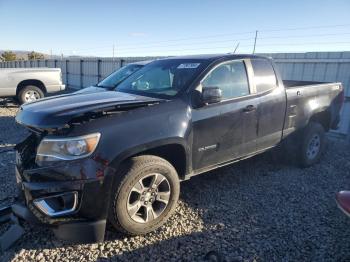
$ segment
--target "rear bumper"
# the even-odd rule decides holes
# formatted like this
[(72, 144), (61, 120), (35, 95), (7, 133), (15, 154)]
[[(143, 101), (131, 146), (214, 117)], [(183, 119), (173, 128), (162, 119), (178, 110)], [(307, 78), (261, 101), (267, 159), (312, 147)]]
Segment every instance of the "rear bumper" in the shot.
[(331, 129), (335, 129), (334, 130), (338, 129), (338, 128), (340, 121), (340, 114), (338, 114), (333, 121), (331, 125)]
[(61, 91), (65, 90), (66, 86), (62, 84), (58, 85), (48, 85), (47, 84), (46, 89), (48, 93), (52, 93)]

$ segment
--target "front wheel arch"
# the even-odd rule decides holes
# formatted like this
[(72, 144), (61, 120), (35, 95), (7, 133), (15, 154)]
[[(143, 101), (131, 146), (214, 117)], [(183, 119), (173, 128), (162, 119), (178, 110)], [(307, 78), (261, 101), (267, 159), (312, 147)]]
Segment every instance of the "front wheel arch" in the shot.
[(131, 148), (118, 155), (115, 159), (111, 161), (111, 165), (116, 169), (122, 165), (122, 163), (133, 157), (137, 156), (146, 155), (152, 155), (157, 156), (164, 159), (174, 166), (178, 174), (180, 180), (184, 180), (186, 176), (190, 171), (190, 157), (189, 150), (186, 146), (185, 142), (181, 139), (175, 139), (177, 138), (166, 141), (158, 141), (151, 143), (146, 144)]

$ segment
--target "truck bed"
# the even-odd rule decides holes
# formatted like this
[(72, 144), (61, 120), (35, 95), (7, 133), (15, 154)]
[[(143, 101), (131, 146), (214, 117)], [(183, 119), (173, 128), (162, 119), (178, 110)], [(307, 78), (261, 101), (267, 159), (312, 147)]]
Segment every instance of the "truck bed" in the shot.
[(328, 82), (324, 82), (310, 81), (306, 81), (288, 80), (282, 80), (285, 88), (289, 88), (302, 87), (308, 87), (322, 85), (329, 85), (329, 84), (333, 85), (336, 83)]
[(283, 83), (286, 90), (287, 102), (287, 108), (284, 129), (284, 136), (285, 136), (297, 129), (304, 127), (309, 121), (310, 116), (314, 113), (316, 107), (320, 112), (324, 111), (328, 114), (326, 117), (332, 120), (329, 127), (331, 128), (335, 128), (339, 120), (337, 116), (341, 106), (341, 89), (342, 91), (341, 83), (331, 82), (301, 81), (289, 80), (283, 80)]

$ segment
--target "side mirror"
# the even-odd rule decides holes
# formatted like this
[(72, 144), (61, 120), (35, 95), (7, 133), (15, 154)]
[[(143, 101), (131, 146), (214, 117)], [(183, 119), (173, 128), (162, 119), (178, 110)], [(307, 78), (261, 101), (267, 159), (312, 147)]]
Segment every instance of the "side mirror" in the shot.
[(209, 104), (217, 103), (221, 101), (222, 97), (222, 90), (218, 87), (203, 87), (202, 94), (202, 102)]

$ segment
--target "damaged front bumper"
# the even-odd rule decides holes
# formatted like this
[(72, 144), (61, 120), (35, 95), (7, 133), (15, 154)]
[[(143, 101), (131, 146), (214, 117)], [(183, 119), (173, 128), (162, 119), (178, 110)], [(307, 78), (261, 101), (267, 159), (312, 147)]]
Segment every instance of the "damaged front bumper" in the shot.
[(38, 220), (36, 218), (25, 206), (18, 203), (14, 204), (10, 205), (0, 208), (0, 223), (9, 222), (11, 220), (12, 224), (9, 228), (4, 234), (0, 236), (0, 247), (2, 251), (6, 250), (11, 246), (25, 233), (20, 221), (24, 220), (33, 223), (38, 223)]
[[(23, 200), (22, 204), (36, 220), (39, 225), (51, 227), (55, 235), (60, 239), (79, 243), (98, 242), (103, 241), (104, 237), (109, 199), (110, 185), (112, 184), (107, 182), (108, 178), (102, 179), (92, 179), (72, 181), (36, 182), (28, 182), (20, 181), (18, 184), (23, 195)], [(30, 172), (36, 172), (37, 175), (44, 170), (40, 168), (40, 171), (34, 169)], [(28, 216), (20, 218), (32, 223), (33, 219), (27, 220)]]
[[(22, 203), (18, 202), (11, 205), (0, 208), (0, 223), (8, 222), (12, 222), (12, 224), (9, 228), (0, 238), (0, 247), (2, 251), (6, 250), (10, 247), (25, 233), (22, 224), (23, 221), (39, 225), (40, 226), (49, 226), (40, 222), (34, 214)], [(101, 219), (103, 220), (91, 221), (68, 222), (54, 226), (50, 226), (57, 238), (73, 242), (84, 243), (100, 242), (104, 240), (105, 229), (106, 225), (106, 219)]]
[[(0, 210), (0, 223), (2, 218), (5, 220), (11, 217), (18, 218), (19, 223), (13, 223), (20, 226), (20, 221), (26, 221), (44, 226), (50, 227), (59, 239), (75, 242), (83, 243), (103, 241), (105, 232), (107, 215), (113, 176), (115, 170), (109, 167), (106, 162), (97, 157), (88, 158), (77, 161), (67, 161), (44, 167), (40, 167), (28, 164), (20, 149), (16, 153), (16, 178), (19, 189), (19, 201), (13, 205), (3, 208), (3, 216)], [(11, 242), (8, 238), (5, 242)]]

